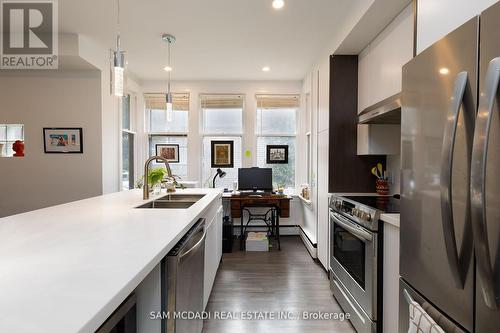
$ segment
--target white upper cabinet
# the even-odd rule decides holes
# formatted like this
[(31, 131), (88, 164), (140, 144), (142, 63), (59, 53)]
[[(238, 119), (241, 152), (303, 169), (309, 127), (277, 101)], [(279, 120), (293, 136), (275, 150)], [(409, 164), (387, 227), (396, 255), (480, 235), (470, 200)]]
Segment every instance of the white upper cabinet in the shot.
[(358, 64), (358, 113), (366, 108), (391, 96), (401, 91), (402, 73), (402, 66), (412, 59), (413, 55), (413, 29), (414, 21), (412, 5), (409, 5), (359, 54)]
[(318, 201), (317, 205), (318, 209), (318, 222), (317, 226), (318, 230), (317, 237), (317, 252), (318, 258), (326, 270), (328, 270), (329, 264), (329, 257), (328, 253), (329, 245), (329, 221), (328, 198), (328, 169), (329, 147), (329, 130), (319, 132), (318, 137)]
[(324, 57), (323, 61), (319, 65), (318, 76), (319, 74), (318, 99), (318, 132), (322, 132), (329, 128), (329, 107), (330, 85), (330, 72), (329, 57)]
[(479, 14), (499, 0), (418, 0), (417, 45), (417, 53), (421, 52), (434, 43), (470, 19)]

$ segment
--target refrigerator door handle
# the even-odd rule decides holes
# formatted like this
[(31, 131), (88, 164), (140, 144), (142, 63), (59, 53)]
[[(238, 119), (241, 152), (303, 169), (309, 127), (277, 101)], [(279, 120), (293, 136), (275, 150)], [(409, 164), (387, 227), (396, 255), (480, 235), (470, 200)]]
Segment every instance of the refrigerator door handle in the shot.
[[(446, 251), (449, 265), (457, 288), (463, 289), (467, 273), (468, 265), (461, 262), (457, 247), (452, 202), (453, 202), (452, 191), (452, 177), (454, 150), (461, 106), (463, 105), (464, 115), (464, 120), (467, 122), (465, 127), (468, 143), (467, 152), (469, 159), (471, 155), (470, 148), (472, 145), (472, 127), (470, 123), (474, 118), (475, 111), (473, 106), (471, 106), (467, 96), (468, 72), (460, 72), (455, 79), (454, 92), (450, 108), (447, 115), (443, 139), (441, 167), (440, 192), (442, 223)], [(468, 218), (470, 210), (470, 205), (466, 210), (466, 223), (470, 223)]]
[(486, 208), (485, 198), (487, 154), (489, 142), (489, 135), (495, 102), (499, 87), (500, 73), (500, 57), (490, 61), (486, 76), (485, 89), (485, 93), (480, 95), (479, 108), (476, 121), (473, 147), (471, 173), (471, 217), (473, 225), (473, 231), (478, 273), (482, 292), (485, 303), (491, 310), (498, 310), (498, 303), (495, 289), (494, 276), (491, 261), (487, 231)]

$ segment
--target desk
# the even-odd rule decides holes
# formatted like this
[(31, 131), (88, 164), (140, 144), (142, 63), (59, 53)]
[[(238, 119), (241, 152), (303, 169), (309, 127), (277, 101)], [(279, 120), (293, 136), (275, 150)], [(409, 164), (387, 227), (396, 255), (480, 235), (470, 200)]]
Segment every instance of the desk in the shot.
[[(290, 217), (290, 200), (292, 199), (290, 196), (278, 194), (265, 193), (257, 197), (257, 196), (250, 194), (234, 194), (226, 198), (230, 200), (231, 214), (233, 218), (240, 218), (241, 222), (240, 239), (240, 247), (243, 248), (244, 232), (244, 225), (243, 212), (249, 208), (254, 207), (268, 207), (275, 210), (271, 213), (272, 221), (272, 231), (278, 242), (278, 247), (280, 250), (279, 227), (279, 217), (287, 218)], [(253, 219), (250, 215), (248, 224)]]

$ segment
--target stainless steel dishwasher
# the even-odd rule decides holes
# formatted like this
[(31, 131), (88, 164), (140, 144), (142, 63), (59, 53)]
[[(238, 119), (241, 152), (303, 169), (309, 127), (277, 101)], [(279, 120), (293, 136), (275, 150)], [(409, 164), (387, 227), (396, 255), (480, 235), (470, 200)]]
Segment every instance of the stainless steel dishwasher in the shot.
[(200, 219), (181, 239), (176, 245), (161, 262), (161, 288), (162, 292), (161, 301), (162, 310), (169, 315), (161, 321), (161, 333), (200, 333), (203, 326), (203, 320), (199, 319), (187, 319), (189, 315), (195, 313), (201, 313), (203, 310), (204, 280), (205, 230), (205, 219)]

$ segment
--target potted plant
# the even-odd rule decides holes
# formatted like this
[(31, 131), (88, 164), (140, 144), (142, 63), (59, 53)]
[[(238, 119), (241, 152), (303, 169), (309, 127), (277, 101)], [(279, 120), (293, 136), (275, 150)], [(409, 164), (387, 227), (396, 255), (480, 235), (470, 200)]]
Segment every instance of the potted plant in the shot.
[(167, 173), (165, 169), (163, 168), (158, 167), (153, 169), (149, 172), (148, 178), (148, 182), (153, 191), (154, 194), (159, 194), (161, 190), (161, 183)]

